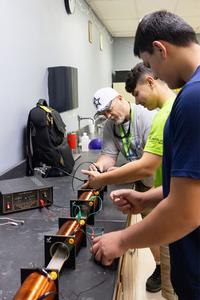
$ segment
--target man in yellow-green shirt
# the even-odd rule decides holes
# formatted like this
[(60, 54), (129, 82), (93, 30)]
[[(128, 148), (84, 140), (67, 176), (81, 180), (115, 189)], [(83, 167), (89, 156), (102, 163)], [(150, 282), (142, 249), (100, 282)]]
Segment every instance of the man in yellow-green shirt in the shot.
[[(155, 116), (153, 120), (152, 126), (144, 150), (146, 152), (148, 152), (156, 155), (163, 156), (163, 132), (165, 123), (168, 117), (172, 107), (174, 98), (176, 98), (174, 94), (173, 97), (165, 102), (159, 111)], [(160, 165), (155, 172), (154, 177), (154, 187), (157, 187), (162, 185), (162, 166)]]

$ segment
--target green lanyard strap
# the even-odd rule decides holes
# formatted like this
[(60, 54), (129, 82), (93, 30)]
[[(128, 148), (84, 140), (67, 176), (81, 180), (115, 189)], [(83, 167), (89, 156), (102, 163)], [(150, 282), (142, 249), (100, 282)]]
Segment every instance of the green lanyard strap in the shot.
[(119, 127), (122, 143), (125, 153), (127, 159), (129, 158), (129, 154), (131, 153), (129, 153), (131, 142), (133, 137), (132, 137), (130, 128), (133, 123), (133, 112), (131, 109), (130, 116), (130, 124), (129, 129), (128, 131), (130, 132), (125, 133), (125, 130), (122, 124)]

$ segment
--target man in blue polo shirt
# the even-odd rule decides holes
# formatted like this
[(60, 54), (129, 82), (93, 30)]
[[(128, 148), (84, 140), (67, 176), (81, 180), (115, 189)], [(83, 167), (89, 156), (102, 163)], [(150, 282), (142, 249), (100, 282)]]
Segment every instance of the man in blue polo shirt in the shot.
[(173, 286), (180, 300), (200, 300), (200, 66), (200, 48), (194, 30), (182, 19), (177, 15), (164, 11), (157, 11), (146, 16), (142, 19), (138, 26), (135, 38), (134, 53), (142, 59), (145, 65), (150, 67), (156, 76), (168, 83), (170, 88), (182, 88), (176, 99), (164, 130), (163, 175), (163, 190), (158, 188), (142, 193), (131, 190), (114, 191), (110, 198), (124, 211), (129, 210), (134, 213), (150, 206), (155, 207), (145, 219), (135, 225), (120, 231), (109, 233), (95, 239), (92, 249), (96, 259), (106, 265), (111, 264), (114, 258), (121, 256), (128, 248), (143, 248), (158, 244), (169, 243), (171, 262), (171, 277)]

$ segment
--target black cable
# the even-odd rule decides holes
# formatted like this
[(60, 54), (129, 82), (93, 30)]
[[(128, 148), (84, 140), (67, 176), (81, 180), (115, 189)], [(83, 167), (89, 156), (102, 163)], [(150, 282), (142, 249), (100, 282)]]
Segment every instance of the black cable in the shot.
[[(78, 190), (82, 189), (83, 184), (81, 184), (77, 186), (75, 191), (75, 189), (73, 189), (74, 193), (77, 189)], [(84, 180), (84, 182), (85, 182), (85, 181)], [(74, 188), (74, 187), (73, 186), (73, 188)]]
[(92, 163), (96, 168), (99, 173), (104, 173), (99, 169), (98, 165), (97, 167), (95, 163)]
[(77, 294), (76, 292), (72, 291), (70, 295), (65, 298), (65, 297), (61, 291), (59, 292), (59, 296), (63, 297), (62, 298), (62, 300), (68, 300), (73, 298), (74, 300), (76, 296), (76, 299), (78, 300), (80, 296), (86, 292), (87, 292), (97, 287), (98, 287), (104, 283), (107, 279), (105, 279), (100, 282), (82, 291)]
[[(76, 168), (73, 174), (71, 174), (59, 167), (53, 167), (50, 169), (48, 171), (45, 175), (44, 177), (47, 177), (49, 173), (52, 169), (56, 169), (59, 170), (65, 174), (71, 177), (72, 177), (72, 188), (73, 192), (75, 192), (74, 183), (74, 179), (76, 179), (84, 183), (85, 181), (85, 180), (80, 178), (76, 176), (75, 176), (77, 171), (81, 165), (86, 164), (84, 163), (88, 163), (94, 165), (97, 169), (97, 171), (101, 173), (100, 169), (96, 166), (94, 162), (89, 161), (85, 161), (85, 162), (80, 163)], [(82, 185), (78, 186), (81, 187), (81, 186)]]
[(48, 272), (43, 268), (36, 268), (36, 270), (38, 273), (43, 275), (47, 277), (49, 276)]
[(40, 296), (39, 297), (37, 300), (42, 300), (47, 298), (48, 296), (53, 295), (57, 295), (58, 293), (54, 291), (50, 292), (47, 292), (44, 294)]
[(47, 177), (49, 172), (53, 169), (55, 169), (59, 170), (65, 174), (80, 181), (84, 182), (84, 180), (74, 176), (74, 173), (73, 175), (71, 174), (59, 167), (52, 167), (49, 171), (46, 176)]
[[(51, 292), (47, 292), (40, 296), (39, 296), (37, 300), (42, 300), (46, 298), (50, 295), (55, 295), (58, 293), (54, 291), (49, 291)], [(49, 273), (43, 268), (38, 268), (36, 269), (38, 273), (43, 275), (47, 277), (52, 280), (50, 277)]]
[(100, 282), (84, 290), (77, 294), (76, 293), (77, 299), (78, 300), (80, 296), (86, 292), (90, 291), (95, 288), (100, 286), (101, 285), (105, 282), (106, 282), (107, 279), (105, 279)]
[[(87, 161), (80, 163), (76, 168), (72, 177), (73, 177), (72, 180), (72, 187), (73, 191), (75, 191), (74, 184), (74, 177), (76, 180), (75, 174), (76, 176), (76, 173), (81, 165), (82, 165), (86, 163), (92, 164), (96, 167), (94, 163), (90, 161)], [(85, 180), (82, 181), (85, 182)]]

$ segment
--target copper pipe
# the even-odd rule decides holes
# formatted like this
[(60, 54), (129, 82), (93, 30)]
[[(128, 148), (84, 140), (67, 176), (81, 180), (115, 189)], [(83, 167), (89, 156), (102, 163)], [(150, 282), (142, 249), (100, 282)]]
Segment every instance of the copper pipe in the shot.
[[(21, 287), (16, 294), (12, 300), (37, 300), (46, 293), (51, 292), (56, 292), (56, 286), (55, 282), (46, 276), (41, 274), (37, 272), (33, 272), (26, 278)], [(74, 244), (76, 245), (77, 249), (80, 248), (81, 242), (83, 238), (83, 231), (81, 230), (82, 224), (81, 226), (77, 220), (70, 220), (63, 224), (56, 234), (57, 235), (67, 236), (74, 235)], [(90, 200), (91, 197), (96, 196), (94, 190), (89, 192), (85, 192), (81, 195), (79, 200)], [(54, 300), (56, 295), (49, 295), (45, 297), (45, 300)], [(93, 200), (94, 204), (94, 208), (96, 208), (98, 201), (97, 197)], [(49, 264), (54, 263), (54, 256)], [(63, 264), (66, 259), (63, 259), (61, 266), (61, 268)], [(59, 253), (60, 250), (58, 246), (57, 252)], [(69, 249), (70, 252), (70, 246)]]
[(44, 300), (54, 300), (56, 295), (57, 288), (56, 287), (55, 281), (42, 274), (38, 272), (33, 272), (26, 278), (21, 287), (15, 295), (13, 299), (11, 300), (38, 300), (41, 296), (45, 294), (46, 293), (53, 292), (56, 294), (50, 294), (44, 298), (46, 299)]
[(79, 230), (81, 226), (77, 220), (70, 220), (68, 221), (61, 226), (61, 227), (56, 234), (57, 235), (59, 235), (68, 236), (73, 234)]
[[(34, 272), (28, 276), (14, 297), (13, 300), (38, 300), (40, 296), (44, 295), (47, 292), (55, 292), (56, 290), (56, 286), (54, 281), (43, 275), (39, 273), (35, 272)], [(77, 220), (70, 220), (63, 224), (59, 230), (58, 229), (57, 235), (69, 236), (70, 235), (75, 235), (74, 240), (74, 244), (76, 245), (77, 249), (80, 248), (81, 243), (83, 236), (83, 232), (80, 230), (81, 226), (78, 222)], [(55, 299), (55, 295), (50, 295), (45, 298), (45, 300), (51, 300)], [(52, 257), (52, 259), (50, 263), (54, 263), (54, 257)], [(59, 253), (59, 246), (57, 250)], [(69, 248), (68, 246), (69, 250), (70, 252), (70, 246)], [(63, 264), (65, 260), (64, 258), (63, 262)]]
[(79, 230), (81, 229), (81, 226), (77, 220), (69, 220), (61, 226), (61, 227), (56, 234), (56, 235), (60, 235), (65, 236), (75, 235), (74, 239), (75, 241), (75, 245), (79, 248), (80, 245), (83, 237), (83, 231)]
[[(82, 225), (76, 220), (70, 220), (65, 223), (64, 223), (56, 234), (57, 235), (65, 236), (67, 237), (72, 236), (68, 241), (68, 242), (63, 244), (62, 246), (62, 243), (57, 243), (53, 244), (51, 250), (52, 248), (53, 253), (52, 254), (52, 258), (47, 267), (49, 269), (55, 269), (59, 271), (60, 271), (63, 265), (68, 258), (70, 254), (71, 249), (75, 246), (77, 251), (80, 249), (82, 240), (83, 240), (83, 234), (87, 234), (82, 230), (81, 229)], [(71, 242), (70, 244), (70, 240), (71, 238)]]
[(84, 192), (80, 195), (79, 200), (88, 200), (95, 195), (93, 189), (92, 191)]
[(92, 199), (94, 200), (92, 200), (94, 203), (94, 209), (97, 207), (98, 203), (98, 199), (96, 193), (96, 191), (92, 190), (93, 191), (84, 192), (80, 195), (79, 200), (88, 200), (86, 201), (90, 200), (90, 198), (95, 196), (97, 197)]

